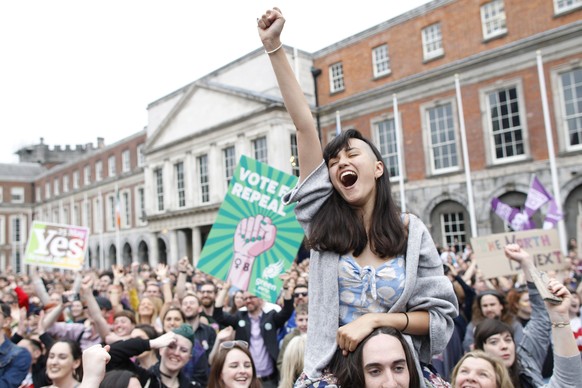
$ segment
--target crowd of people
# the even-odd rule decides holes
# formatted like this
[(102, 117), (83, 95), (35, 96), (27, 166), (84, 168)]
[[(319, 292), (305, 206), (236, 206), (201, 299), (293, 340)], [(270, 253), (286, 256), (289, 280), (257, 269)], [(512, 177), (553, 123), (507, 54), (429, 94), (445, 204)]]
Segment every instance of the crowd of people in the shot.
[(196, 270), (186, 257), (173, 266), (162, 264), (152, 268), (146, 263), (76, 271), (29, 267), (25, 273), (12, 273), (9, 269), (0, 276), (1, 317), (0, 350), (0, 387), (153, 387), (287, 388), (362, 387), (479, 387), (483, 388), (582, 387), (582, 329), (580, 314), (582, 267), (575, 241), (570, 241), (569, 268), (553, 273), (545, 285), (534, 284), (535, 269), (531, 255), (515, 243), (505, 246), (505, 256), (519, 264), (522, 274), (488, 279), (479, 272), (478, 259), (467, 243), (438, 249), (421, 219), (414, 215), (400, 212), (392, 198), (389, 177), (379, 150), (356, 130), (344, 131), (322, 149), (312, 115), (294, 75), (279, 37), (286, 19), (276, 7), (257, 19), (258, 32), (274, 70), (288, 111), (296, 127), (300, 169), (299, 184), (282, 199), (284, 203), (297, 203), (295, 213), (305, 232), (309, 256), (296, 261), (281, 277), (283, 286), (276, 304)]

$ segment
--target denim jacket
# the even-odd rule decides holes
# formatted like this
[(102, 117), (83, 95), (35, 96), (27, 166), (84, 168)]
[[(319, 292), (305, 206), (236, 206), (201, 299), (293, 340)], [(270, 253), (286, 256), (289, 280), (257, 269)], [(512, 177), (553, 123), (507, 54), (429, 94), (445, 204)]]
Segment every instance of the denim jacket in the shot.
[(30, 353), (25, 349), (14, 344), (2, 334), (0, 335), (4, 337), (4, 341), (0, 346), (0, 387), (7, 388), (17, 388), (25, 378), (29, 370), (32, 361)]

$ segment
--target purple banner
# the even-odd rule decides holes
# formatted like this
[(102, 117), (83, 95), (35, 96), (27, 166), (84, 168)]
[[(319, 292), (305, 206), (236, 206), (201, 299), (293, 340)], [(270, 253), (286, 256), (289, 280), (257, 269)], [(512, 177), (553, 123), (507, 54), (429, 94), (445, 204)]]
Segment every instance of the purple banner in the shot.
[(507, 223), (510, 224), (512, 220), (519, 211), (516, 209), (504, 203), (497, 198), (493, 198), (491, 202), (491, 206), (495, 213)]
[(549, 201), (553, 198), (541, 183), (535, 175), (532, 180), (525, 204), (525, 209), (524, 210), (530, 219), (536, 211), (543, 205)]
[(557, 223), (563, 219), (563, 214), (557, 205), (556, 200), (552, 198), (549, 205), (545, 220), (544, 221), (543, 229), (551, 229), (555, 227)]

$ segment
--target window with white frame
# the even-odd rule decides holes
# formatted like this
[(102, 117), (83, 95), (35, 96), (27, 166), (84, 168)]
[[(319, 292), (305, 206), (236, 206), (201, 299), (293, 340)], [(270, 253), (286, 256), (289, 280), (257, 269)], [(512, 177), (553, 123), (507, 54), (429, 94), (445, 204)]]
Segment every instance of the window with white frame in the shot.
[(555, 14), (559, 14), (563, 13), (582, 7), (582, 0), (554, 0), (554, 10)]
[(108, 176), (111, 177), (115, 176), (116, 174), (116, 162), (115, 155), (113, 155), (108, 158)]
[(21, 220), (20, 216), (12, 216), (11, 219), (11, 242), (14, 243), (20, 243), (22, 238), (21, 231)]
[(69, 185), (69, 176), (68, 174), (63, 176), (63, 193), (68, 193), (70, 188)]
[(506, 21), (506, 17), (504, 7), (504, 0), (495, 0), (484, 4), (480, 7), (481, 13), (481, 17), (483, 36), (484, 39), (488, 39), (505, 34), (507, 32)]
[(163, 176), (163, 172), (162, 168), (156, 168), (154, 171), (154, 175), (156, 187), (157, 210), (159, 211), (163, 211), (164, 209), (164, 199)]
[(91, 167), (90, 165), (86, 165), (84, 168), (84, 185), (89, 185), (91, 182)]
[(223, 149), (224, 169), (226, 185), (228, 186), (234, 174), (234, 170), (236, 166), (236, 161), (235, 148), (234, 146), (230, 146)]
[(254, 158), (259, 161), (266, 164), (268, 163), (268, 157), (267, 138), (264, 136), (253, 140), (252, 143)]
[(143, 187), (139, 187), (137, 190), (137, 201), (136, 205), (137, 207), (136, 211), (139, 216), (138, 223), (143, 223), (146, 221), (145, 202), (145, 191)]
[(46, 199), (50, 199), (51, 195), (51, 191), (50, 182), (46, 181), (48, 182), (45, 182), (45, 197)]
[(428, 60), (444, 55), (444, 50), (442, 44), (442, 40), (441, 27), (440, 23), (436, 23), (426, 27), (422, 31), (422, 40), (423, 48), (424, 60)]
[(390, 65), (390, 60), (389, 56), (388, 45), (384, 44), (373, 49), (372, 53), (373, 59), (373, 69), (374, 77), (378, 77), (390, 74), (391, 70)]
[(400, 173), (400, 169), (398, 163), (398, 149), (397, 145), (395, 123), (393, 118), (378, 122), (375, 124), (379, 150), (382, 156), (385, 165), (389, 173), (389, 178), (398, 177)]
[(116, 228), (116, 197), (112, 194), (107, 196), (107, 212), (106, 223), (108, 226), (108, 230), (115, 230)]
[(69, 223), (69, 212), (68, 208), (64, 207), (63, 208), (63, 219), (61, 221), (62, 223), (67, 224)]
[(452, 103), (443, 104), (431, 107), (426, 110), (427, 123), (429, 128), (431, 163), (433, 171), (438, 172), (443, 172), (456, 170), (459, 164), (458, 158), (456, 134), (455, 130)]
[(345, 86), (344, 81), (343, 64), (340, 62), (330, 65), (329, 70), (330, 92), (332, 93), (344, 90)]
[(80, 185), (79, 175), (79, 171), (77, 170), (73, 172), (73, 188), (74, 190), (79, 189)]
[(130, 150), (124, 150), (122, 153), (122, 171), (125, 173), (130, 171), (131, 169), (130, 154)]
[(137, 163), (138, 167), (140, 167), (144, 166), (145, 162), (144, 148), (144, 144), (139, 144), (136, 151), (137, 153)]
[(59, 178), (54, 178), (53, 183), (53, 192), (54, 196), (58, 196), (60, 193), (59, 186)]
[(489, 124), (491, 131), (492, 156), (495, 161), (508, 161), (525, 158), (525, 149), (524, 132), (520, 110), (518, 91), (516, 86), (511, 86), (487, 92), (487, 107)]
[(297, 176), (298, 178), (299, 174), (299, 163), (298, 154), (297, 137), (295, 133), (294, 133), (290, 135), (291, 158), (290, 162), (291, 164), (291, 168), (293, 175)]
[(442, 213), (440, 218), (441, 224), (441, 231), (443, 239), (443, 244), (452, 247), (452, 246), (464, 248), (467, 242), (466, 229), (465, 231), (466, 224), (464, 214), (463, 212), (453, 212), (449, 213)]
[[(3, 201), (3, 187), (0, 187), (0, 203), (4, 202)], [(38, 187), (37, 188), (38, 190)]]
[(197, 157), (199, 177), (199, 186), (200, 200), (203, 204), (210, 201), (209, 184), (208, 161), (208, 156), (205, 154)]
[(6, 237), (5, 239), (6, 233), (6, 220), (5, 216), (0, 215), (0, 245), (4, 245), (6, 242)]
[(123, 213), (123, 221), (122, 226), (126, 228), (127, 228), (131, 226), (131, 212), (130, 199), (130, 195), (129, 191), (123, 191), (121, 197), (121, 205), (122, 209), (121, 210)]
[(559, 78), (563, 103), (562, 112), (563, 127), (565, 132), (566, 144), (566, 149), (571, 150), (582, 149), (582, 68), (577, 68), (560, 74)]
[(184, 162), (179, 162), (174, 165), (175, 173), (175, 178), (177, 193), (178, 207), (183, 208), (186, 204), (185, 190), (184, 173)]
[(11, 190), (11, 202), (14, 203), (23, 203), (26, 201), (25, 200), (24, 196), (25, 192), (23, 187), (12, 187)]
[[(42, 201), (42, 190), (40, 186), (37, 186), (35, 189), (35, 202), (38, 203)], [(1, 201), (1, 193), (0, 194), (0, 203)], [(1, 192), (1, 188), (0, 187), (0, 192)]]
[(103, 165), (102, 161), (97, 161), (95, 164), (95, 180), (97, 181), (101, 181), (103, 177)]

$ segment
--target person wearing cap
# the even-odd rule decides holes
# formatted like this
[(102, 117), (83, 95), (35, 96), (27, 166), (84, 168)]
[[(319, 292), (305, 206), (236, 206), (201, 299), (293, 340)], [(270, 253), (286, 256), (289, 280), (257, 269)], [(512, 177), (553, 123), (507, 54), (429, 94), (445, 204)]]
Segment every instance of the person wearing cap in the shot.
[[(107, 371), (118, 369), (124, 369), (133, 372), (139, 379), (143, 387), (147, 384), (151, 388), (177, 387), (182, 388), (199, 386), (189, 380), (182, 370), (190, 359), (194, 342), (194, 332), (188, 324), (182, 324), (181, 326), (153, 340), (148, 340), (141, 338), (133, 338), (124, 341), (120, 341), (110, 345), (110, 351), (111, 359), (107, 365)], [(159, 349), (160, 361), (147, 370), (131, 362), (130, 358), (152, 349)]]
[(21, 383), (26, 377), (32, 362), (32, 358), (29, 352), (25, 349), (14, 344), (5, 336), (4, 332), (5, 326), (10, 324), (11, 316), (10, 318), (11, 311), (10, 306), (4, 303), (0, 303), (2, 312), (0, 315), (0, 345), (0, 387), (6, 388), (19, 387)]

